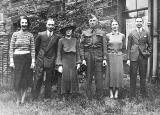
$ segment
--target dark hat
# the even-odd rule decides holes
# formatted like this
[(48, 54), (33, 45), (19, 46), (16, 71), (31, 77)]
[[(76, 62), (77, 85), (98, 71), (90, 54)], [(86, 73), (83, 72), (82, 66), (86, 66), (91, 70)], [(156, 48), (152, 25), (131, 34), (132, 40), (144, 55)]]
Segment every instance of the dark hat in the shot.
[(68, 25), (64, 27), (65, 28), (60, 29), (61, 34), (65, 35), (67, 30), (72, 30), (73, 32), (76, 28), (76, 26), (72, 25)]

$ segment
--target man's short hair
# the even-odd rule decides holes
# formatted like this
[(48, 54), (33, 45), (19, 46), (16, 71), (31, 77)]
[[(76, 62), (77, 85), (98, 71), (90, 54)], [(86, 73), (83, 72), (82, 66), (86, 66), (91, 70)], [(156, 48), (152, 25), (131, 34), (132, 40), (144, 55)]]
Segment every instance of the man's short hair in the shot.
[(136, 16), (135, 21), (140, 18), (140, 20), (141, 18), (144, 23), (144, 21), (142, 17), (137, 17)]
[(95, 16), (97, 15), (91, 14), (88, 15), (88, 20), (93, 19), (91, 18), (96, 18), (97, 20), (99, 19)]
[(55, 22), (54, 18), (52, 17), (47, 17), (46, 23), (46, 25), (48, 20), (53, 20)]

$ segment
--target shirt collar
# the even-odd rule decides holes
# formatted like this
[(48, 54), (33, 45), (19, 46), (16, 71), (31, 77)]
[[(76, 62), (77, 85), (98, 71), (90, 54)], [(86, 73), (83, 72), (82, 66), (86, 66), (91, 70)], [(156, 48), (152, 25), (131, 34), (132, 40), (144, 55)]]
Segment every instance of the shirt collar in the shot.
[(143, 28), (142, 27), (140, 28), (136, 28), (137, 32), (142, 32)]
[(47, 30), (47, 36), (51, 35), (52, 36), (53, 35), (53, 31), (51, 32)]

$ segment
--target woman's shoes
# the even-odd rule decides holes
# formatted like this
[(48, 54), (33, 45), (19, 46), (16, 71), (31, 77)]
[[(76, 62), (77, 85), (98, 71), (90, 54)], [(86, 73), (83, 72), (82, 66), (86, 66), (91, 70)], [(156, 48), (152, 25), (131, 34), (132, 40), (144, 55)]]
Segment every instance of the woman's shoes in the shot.
[(118, 97), (118, 90), (116, 90), (115, 93), (114, 98), (117, 99)]
[(113, 99), (114, 98), (113, 94), (113, 90), (110, 90), (110, 98)]
[(110, 90), (110, 98), (113, 99), (113, 98), (117, 99), (118, 97), (118, 91), (117, 89), (113, 95), (113, 90)]
[(22, 92), (21, 94), (19, 93), (17, 94), (17, 98), (16, 105), (18, 106), (22, 104), (24, 104), (26, 96), (26, 91), (24, 91), (22, 95)]
[(24, 91), (21, 99), (21, 103), (24, 104), (25, 99), (26, 95), (26, 91)]

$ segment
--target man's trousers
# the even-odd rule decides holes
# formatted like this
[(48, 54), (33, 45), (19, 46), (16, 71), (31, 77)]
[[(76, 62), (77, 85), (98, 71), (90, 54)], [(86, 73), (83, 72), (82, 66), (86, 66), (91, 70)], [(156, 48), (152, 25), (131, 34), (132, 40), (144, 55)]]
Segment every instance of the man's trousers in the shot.
[[(51, 94), (52, 82), (54, 81), (55, 77), (55, 70), (52, 68), (48, 68), (44, 69), (44, 70), (42, 75), (44, 76), (39, 77), (39, 79), (37, 81), (35, 89), (33, 93), (34, 93), (34, 98), (38, 98), (39, 95), (41, 90), (42, 85), (44, 84), (44, 88), (45, 86), (44, 91), (44, 98), (51, 98)], [(46, 72), (46, 75), (44, 75), (44, 72)]]
[(146, 81), (147, 65), (147, 58), (144, 57), (140, 54), (137, 61), (131, 61), (130, 64), (130, 96), (132, 97), (136, 97), (136, 87), (137, 75), (139, 69), (140, 81), (140, 92), (142, 96), (145, 96), (146, 94)]

